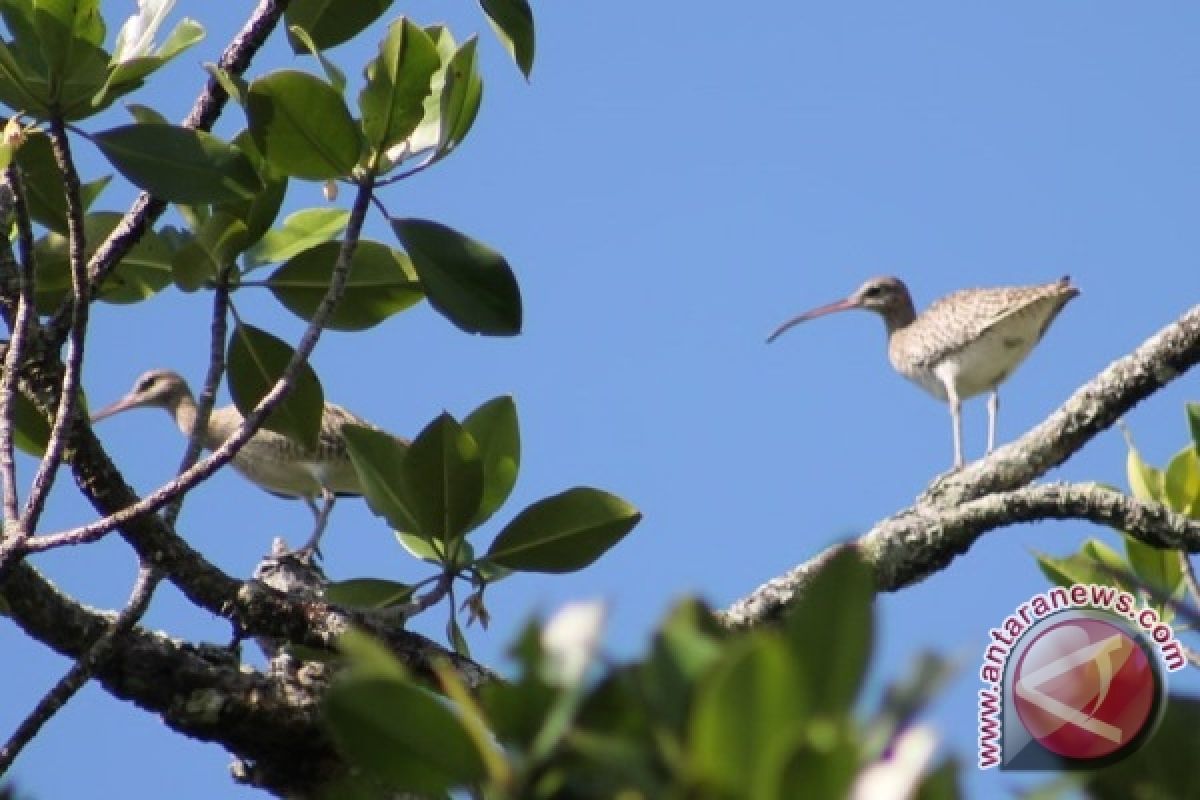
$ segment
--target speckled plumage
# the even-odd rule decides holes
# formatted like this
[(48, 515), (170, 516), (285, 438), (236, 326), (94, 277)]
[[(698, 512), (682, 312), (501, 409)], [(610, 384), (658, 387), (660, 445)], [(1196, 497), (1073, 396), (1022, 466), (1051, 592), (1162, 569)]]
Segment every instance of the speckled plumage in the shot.
[[(380, 429), (337, 404), (325, 403), (316, 448), (307, 447), (281, 434), (265, 429), (258, 430), (231, 460), (232, 468), (263, 489), (278, 496), (303, 498), (313, 511), (317, 527), (303, 550), (315, 551), (336, 496), (357, 496), (362, 494), (362, 486), (350, 459), (342, 432), (346, 425), (358, 425), (376, 430)], [(193, 393), (181, 376), (171, 370), (153, 370), (140, 375), (128, 395), (92, 415), (93, 422), (133, 408), (156, 407), (168, 410), (184, 436), (191, 436), (196, 424), (198, 412)], [(241, 425), (243, 416), (234, 405), (212, 410), (202, 437), (202, 445), (210, 451), (220, 447)], [(326, 502), (319, 509), (315, 501), (320, 498)]]
[(903, 281), (887, 275), (869, 279), (847, 298), (806, 312), (784, 323), (768, 338), (769, 342), (799, 323), (825, 314), (852, 309), (866, 309), (880, 314), (888, 330), (888, 359), (896, 370), (950, 406), (954, 430), (955, 467), (963, 465), (960, 413), (961, 400), (989, 391), (988, 452), (994, 448), (998, 399), (997, 388), (1027, 356), (1068, 301), (1079, 293), (1066, 276), (1053, 283), (1029, 286), (959, 290), (936, 301), (917, 316), (909, 292)]

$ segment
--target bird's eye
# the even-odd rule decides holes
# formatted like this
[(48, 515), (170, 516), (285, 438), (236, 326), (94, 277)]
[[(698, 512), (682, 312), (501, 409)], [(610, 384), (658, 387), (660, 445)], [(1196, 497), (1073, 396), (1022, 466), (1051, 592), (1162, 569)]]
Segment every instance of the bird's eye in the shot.
[(881, 296), (883, 290), (880, 286), (874, 285), (867, 288), (864, 292), (864, 297), (871, 298), (876, 298)]

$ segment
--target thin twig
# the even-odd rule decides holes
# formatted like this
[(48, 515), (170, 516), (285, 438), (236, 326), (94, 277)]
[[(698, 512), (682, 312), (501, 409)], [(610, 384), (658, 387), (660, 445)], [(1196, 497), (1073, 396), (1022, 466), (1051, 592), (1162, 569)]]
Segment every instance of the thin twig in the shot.
[(0, 749), (0, 777), (6, 772), (23, 749), (39, 732), (44, 725), (88, 682), (96, 671), (112, 653), (115, 642), (132, 628), (145, 612), (162, 575), (158, 571), (143, 564), (139, 570), (132, 593), (125, 607), (114, 619), (110, 627), (40, 700)]
[[(203, 448), (204, 433), (207, 429), (212, 410), (215, 404), (216, 393), (225, 369), (224, 352), (227, 329), (227, 316), (229, 308), (229, 296), (228, 279), (233, 265), (226, 265), (219, 272), (214, 292), (211, 325), (209, 363), (204, 382), (198, 397), (196, 419), (177, 473), (182, 474), (195, 464)], [(186, 494), (181, 493), (168, 504), (163, 513), (164, 522), (169, 526), (173, 526), (179, 514)]]
[[(17, 371), (24, 358), (34, 308), (33, 287), (34, 276), (27, 261), (22, 259), (15, 262), (18, 293), (16, 312), (13, 319), (11, 337), (4, 357), (3, 372), (0, 376), (0, 488), (3, 492), (3, 509), (5, 533), (18, 536), (20, 532), (7, 530), (18, 521), (18, 502), (13, 445), (15, 395), (18, 390)], [(13, 196), (13, 212), (19, 217), (27, 213), (25, 206), (21, 175), (15, 164), (10, 164), (5, 173), (5, 184)], [(23, 227), (28, 227), (27, 215)], [(0, 561), (4, 551), (0, 548)]]
[(133, 504), (92, 523), (61, 532), (30, 538), (23, 549), (27, 554), (92, 541), (141, 515), (156, 512), (181, 493), (186, 492), (227, 464), (258, 430), (266, 416), (275, 408), (289, 390), (296, 375), (316, 346), (326, 322), (344, 292), (354, 251), (360, 238), (362, 226), (374, 186), (373, 173), (368, 173), (361, 180), (337, 259), (331, 275), (330, 286), (311, 318), (308, 326), (295, 347), (292, 358), (275, 384), (244, 419), (236, 431), (208, 456), (172, 480)]
[(49, 136), (56, 162), (62, 174), (66, 200), (69, 241), (69, 264), (72, 283), (70, 324), (65, 362), (65, 370), (57, 405), (57, 410), (46, 450), (33, 479), (28, 498), (18, 524), (25, 537), (35, 528), (60, 464), (67, 431), (77, 409), (84, 355), (90, 296), (86, 265), (86, 244), (81, 186), (63, 121), (59, 118), (51, 118)]

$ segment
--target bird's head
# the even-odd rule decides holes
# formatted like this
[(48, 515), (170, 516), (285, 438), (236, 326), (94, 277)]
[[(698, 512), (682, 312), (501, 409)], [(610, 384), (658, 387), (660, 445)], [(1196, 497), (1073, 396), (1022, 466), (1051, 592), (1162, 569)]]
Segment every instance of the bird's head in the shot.
[(877, 276), (869, 279), (851, 294), (845, 298), (807, 311), (789, 320), (776, 329), (766, 340), (771, 342), (793, 327), (803, 322), (832, 313), (856, 309), (870, 310), (880, 314), (886, 321), (890, 330), (910, 323), (915, 314), (909, 290), (901, 280), (892, 276)]
[(147, 407), (158, 407), (173, 411), (182, 400), (191, 397), (191, 392), (183, 378), (176, 372), (158, 368), (142, 374), (135, 382), (131, 390), (123, 397), (110, 405), (95, 412), (90, 416), (93, 423), (129, 409)]

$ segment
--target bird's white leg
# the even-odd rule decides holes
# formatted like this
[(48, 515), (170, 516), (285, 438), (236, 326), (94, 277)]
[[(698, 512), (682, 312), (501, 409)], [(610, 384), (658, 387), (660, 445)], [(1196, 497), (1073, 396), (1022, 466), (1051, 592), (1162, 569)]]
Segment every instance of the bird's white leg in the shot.
[(298, 552), (311, 556), (313, 554), (319, 555), (319, 543), (324, 531), (337, 496), (327, 488), (322, 488), (321, 496), (324, 502), (319, 508), (311, 496), (305, 498), (306, 503), (313, 512), (315, 519), (314, 529), (308, 541)]
[(998, 390), (994, 388), (990, 393), (987, 401), (988, 419), (988, 436), (987, 453), (989, 454), (994, 450), (996, 438), (997, 418), (999, 405)]
[(935, 368), (934, 373), (943, 386), (952, 417), (953, 440), (954, 446), (954, 464), (952, 469), (961, 469), (964, 463), (962, 439), (961, 413), (961, 404), (956, 384), (957, 380), (957, 371), (953, 363), (945, 363)]

